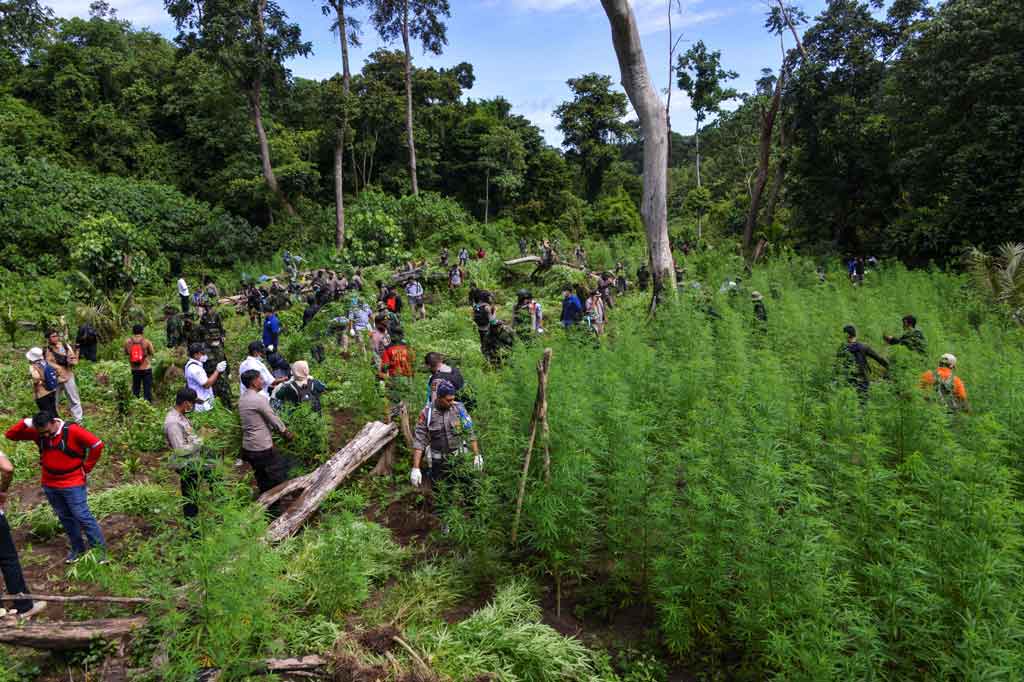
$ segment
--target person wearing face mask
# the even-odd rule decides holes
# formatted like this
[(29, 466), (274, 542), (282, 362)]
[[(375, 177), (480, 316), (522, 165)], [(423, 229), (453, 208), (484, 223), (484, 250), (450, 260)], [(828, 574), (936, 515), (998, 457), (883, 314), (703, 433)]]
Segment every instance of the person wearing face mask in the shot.
[(163, 428), (166, 442), (171, 451), (168, 463), (179, 475), (181, 492), (183, 499), (183, 514), (187, 522), (199, 515), (198, 494), (201, 480), (205, 479), (212, 488), (216, 479), (213, 474), (214, 462), (203, 446), (202, 439), (196, 434), (188, 417), (198, 403), (197, 393), (190, 388), (182, 388), (176, 393), (175, 405), (166, 414)]
[(227, 362), (220, 361), (211, 375), (206, 372), (204, 365), (208, 358), (206, 354), (204, 343), (192, 343), (189, 347), (189, 354), (190, 358), (186, 363), (184, 372), (187, 387), (196, 392), (198, 401), (194, 406), (194, 412), (205, 412), (214, 408), (214, 396), (213, 387), (220, 375), (226, 368)]
[(104, 448), (104, 442), (78, 424), (67, 423), (47, 412), (39, 412), (35, 416), (21, 420), (7, 430), (5, 437), (12, 441), (33, 441), (38, 445), (42, 490), (70, 540), (70, 551), (64, 563), (72, 564), (88, 551), (82, 536), (84, 532), (91, 549), (96, 551), (101, 563), (106, 563), (106, 543), (99, 525), (89, 508), (87, 498), (87, 476), (96, 465)]

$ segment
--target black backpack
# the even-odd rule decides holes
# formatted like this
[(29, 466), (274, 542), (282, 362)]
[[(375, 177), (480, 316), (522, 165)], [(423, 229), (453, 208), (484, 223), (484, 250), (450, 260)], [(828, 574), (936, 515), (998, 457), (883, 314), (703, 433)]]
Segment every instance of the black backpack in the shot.
[(43, 463), (42, 459), (44, 451), (50, 448), (45, 435), (40, 435), (37, 440), (40, 456), (40, 466), (53, 476), (60, 476), (72, 473), (85, 466), (85, 462), (88, 456), (88, 449), (84, 452), (79, 452), (70, 448), (67, 443), (70, 425), (63, 424), (60, 434), (60, 439), (56, 447), (61, 452), (69, 457), (81, 460), (76, 466), (66, 470), (56, 470), (46, 467)]

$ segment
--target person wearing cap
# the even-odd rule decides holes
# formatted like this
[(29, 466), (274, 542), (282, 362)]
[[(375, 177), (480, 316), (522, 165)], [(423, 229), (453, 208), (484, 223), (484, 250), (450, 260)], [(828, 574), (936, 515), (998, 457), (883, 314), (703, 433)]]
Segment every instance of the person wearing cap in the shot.
[(426, 319), (424, 299), (424, 289), (422, 284), (414, 277), (405, 285), (405, 291), (409, 301), (410, 306), (414, 315), (418, 319)]
[(308, 363), (300, 359), (291, 365), (292, 374), (290, 380), (280, 384), (272, 394), (272, 404), (279, 413), (284, 409), (294, 409), (304, 404), (308, 404), (315, 413), (320, 414), (321, 410), (320, 396), (327, 392), (328, 388), (320, 381), (311, 377)]
[[(25, 356), (29, 363), (29, 373), (33, 383), (33, 392), (37, 409), (42, 412), (47, 412), (55, 416), (57, 415), (56, 391), (57, 387), (54, 381), (55, 373), (45, 360), (43, 350), (38, 347), (32, 347)], [(47, 379), (47, 369), (50, 369), (50, 380)]]
[(949, 352), (941, 356), (937, 369), (925, 372), (921, 375), (920, 382), (921, 389), (934, 389), (943, 403), (952, 411), (969, 411), (968, 397), (965, 386), (960, 377), (955, 375), (954, 371), (957, 365), (957, 357)]
[(197, 401), (194, 406), (194, 412), (205, 412), (214, 408), (214, 398), (213, 387), (220, 375), (226, 369), (227, 361), (220, 361), (212, 374), (208, 374), (204, 366), (207, 360), (204, 344), (196, 342), (189, 345), (189, 360), (186, 362), (184, 372), (186, 380), (186, 386), (194, 391), (197, 396)]
[(357, 295), (353, 295), (350, 299), (349, 308), (345, 317), (341, 317), (334, 319), (340, 328), (345, 330), (341, 337), (341, 344), (344, 352), (348, 352), (349, 345), (353, 339), (357, 341), (365, 358), (369, 339), (373, 328), (372, 322), (373, 312), (370, 306)]
[[(241, 459), (251, 465), (258, 488), (261, 494), (288, 480), (289, 462), (277, 452), (273, 445), (272, 431), (276, 431), (290, 442), (294, 437), (280, 418), (271, 408), (262, 377), (258, 371), (249, 369), (240, 376), (245, 390), (239, 400), (238, 410), (242, 431)], [(279, 507), (275, 504), (269, 510), (272, 516), (280, 515)]]
[(182, 510), (186, 521), (195, 518), (198, 514), (198, 493), (201, 479), (205, 479), (212, 486), (215, 481), (213, 473), (213, 460), (207, 456), (201, 439), (195, 432), (188, 416), (196, 407), (198, 398), (196, 392), (190, 388), (182, 388), (177, 392), (174, 405), (165, 416), (163, 429), (166, 442), (171, 452), (168, 463), (179, 475), (183, 503)]
[[(248, 347), (248, 356), (242, 362), (239, 367), (239, 376), (250, 370), (257, 370), (262, 377), (266, 392), (269, 396), (271, 392), (272, 388), (284, 382), (287, 378), (276, 378), (263, 361), (266, 349), (261, 341), (252, 341)], [(239, 387), (240, 391), (239, 395), (243, 395), (246, 389), (240, 377), (240, 382)]]
[(870, 377), (869, 358), (873, 360), (887, 370), (890, 364), (886, 360), (870, 347), (858, 341), (856, 328), (852, 325), (846, 325), (843, 330), (847, 338), (846, 342), (837, 353), (837, 357), (847, 376), (848, 383), (859, 391), (862, 398), (866, 396), (870, 385)]
[(925, 355), (927, 351), (927, 347), (926, 340), (923, 333), (916, 328), (917, 320), (915, 316), (908, 314), (902, 318), (903, 334), (899, 337), (895, 337), (888, 335), (883, 336), (885, 341), (888, 345), (897, 345), (905, 347), (914, 352), (921, 355)]
[(428, 475), (433, 486), (447, 488), (453, 485), (464, 488), (465, 477), (458, 472), (461, 457), (471, 448), (474, 456), (473, 465), (477, 471), (482, 470), (484, 465), (473, 422), (464, 405), (455, 399), (456, 388), (449, 382), (441, 381), (438, 385), (435, 399), (421, 410), (414, 432), (412, 468), (410, 472), (410, 482), (415, 487), (420, 487), (423, 478), (421, 466), (425, 455)]
[[(25, 581), (23, 572), (11, 530), (4, 513), (4, 509), (10, 485), (13, 479), (14, 465), (0, 450), (0, 571), (2, 575), (6, 592), (14, 595), (31, 593)], [(27, 619), (44, 608), (45, 602), (34, 602), (30, 599), (22, 599), (17, 601), (0, 603), (0, 618), (10, 615)], [(3, 608), (6, 603), (10, 603), (10, 608)]]
[(425, 404), (429, 405), (436, 397), (437, 389), (441, 382), (446, 381), (455, 388), (457, 397), (466, 384), (463, 376), (458, 368), (449, 366), (445, 362), (445, 358), (441, 353), (435, 352), (426, 353), (425, 364), (430, 374), (427, 384), (427, 398)]
[(753, 304), (753, 308), (755, 321), (755, 325), (758, 331), (762, 332), (766, 331), (767, 319), (767, 313), (765, 308), (763, 295), (758, 291), (751, 292), (751, 300)]
[(40, 412), (33, 416), (20, 420), (7, 430), (5, 436), (8, 440), (33, 442), (38, 446), (42, 490), (70, 540), (70, 550), (65, 563), (73, 563), (88, 551), (81, 535), (84, 533), (91, 548), (97, 551), (101, 561), (106, 561), (106, 543), (99, 525), (89, 508), (87, 498), (87, 475), (94, 469), (104, 449), (104, 442), (78, 424), (68, 424), (47, 412)]
[(57, 373), (58, 384), (55, 397), (55, 401), (59, 403), (62, 395), (66, 395), (73, 421), (81, 425), (83, 418), (83, 411), (74, 374), (74, 367), (78, 364), (79, 358), (77, 352), (70, 346), (62, 341), (57, 329), (49, 329), (46, 333), (47, 345), (44, 349), (44, 357), (46, 361)]

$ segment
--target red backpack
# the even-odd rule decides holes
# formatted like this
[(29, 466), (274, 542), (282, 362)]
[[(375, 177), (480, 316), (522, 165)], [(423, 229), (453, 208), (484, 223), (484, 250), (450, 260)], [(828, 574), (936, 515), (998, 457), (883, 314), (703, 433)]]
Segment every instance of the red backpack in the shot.
[(136, 365), (141, 364), (145, 359), (145, 349), (142, 342), (133, 340), (129, 350), (129, 359), (131, 364)]

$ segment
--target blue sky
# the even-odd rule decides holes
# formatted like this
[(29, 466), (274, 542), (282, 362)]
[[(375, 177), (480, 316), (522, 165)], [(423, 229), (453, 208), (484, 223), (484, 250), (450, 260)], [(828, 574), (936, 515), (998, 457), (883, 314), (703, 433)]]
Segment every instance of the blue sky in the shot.
[[(598, 0), (451, 0), (452, 16), (449, 24), (448, 47), (440, 57), (422, 55), (421, 50), (414, 50), (414, 60), (421, 65), (447, 66), (464, 61), (473, 63), (477, 83), (467, 95), (474, 98), (505, 97), (513, 104), (514, 112), (526, 116), (541, 128), (550, 143), (561, 144), (552, 110), (569, 97), (566, 79), (593, 71), (608, 74), (618, 83), (617, 63), (611, 43), (607, 19)], [(743, 91), (751, 91), (762, 67), (778, 68), (780, 57), (779, 41), (763, 29), (766, 0), (683, 0), (683, 11), (673, 22), (684, 36), (681, 50), (697, 40), (722, 51), (724, 66), (741, 74), (734, 86)], [(302, 28), (305, 38), (314, 44), (313, 56), (289, 64), (296, 77), (325, 78), (340, 70), (340, 47), (320, 9), (320, 0), (279, 0), (280, 4)], [(641, 29), (649, 66), (660, 89), (668, 83), (666, 0), (632, 0)], [(174, 30), (160, 0), (108, 0), (121, 17), (173, 37)], [(678, 91), (673, 95), (673, 128), (682, 131), (692, 130), (694, 118), (686, 96)], [(43, 0), (60, 16), (87, 15), (89, 0)], [(369, 26), (365, 26), (363, 47), (352, 51), (353, 69), (360, 68), (366, 56), (381, 44)], [(824, 6), (824, 0), (807, 0), (802, 6), (812, 16)]]

